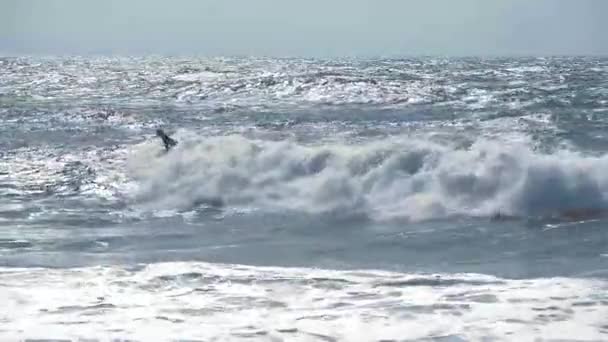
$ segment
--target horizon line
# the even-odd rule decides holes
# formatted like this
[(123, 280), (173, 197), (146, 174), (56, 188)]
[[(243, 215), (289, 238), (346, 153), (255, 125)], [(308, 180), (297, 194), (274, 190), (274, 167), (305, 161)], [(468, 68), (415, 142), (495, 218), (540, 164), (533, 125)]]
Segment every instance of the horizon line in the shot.
[(604, 58), (608, 57), (608, 53), (582, 53), (578, 54), (566, 53), (549, 53), (545, 54), (535, 53), (512, 53), (464, 54), (456, 53), (452, 54), (414, 53), (408, 54), (404, 53), (386, 54), (274, 54), (224, 54), (202, 53), (161, 53), (157, 52), (143, 53), (134, 53), (120, 52), (116, 53), (100, 52), (88, 52), (78, 53), (74, 52), (60, 53), (32, 52), (4, 51), (0, 50), (0, 58), (21, 58), (25, 57), (48, 58), (83, 58), (87, 57), (100, 58), (144, 58), (148, 57), (163, 58), (204, 58), (213, 59), (217, 58), (254, 59), (315, 59), (319, 60), (328, 59), (406, 59), (411, 58), (415, 59), (424, 58), (506, 58), (583, 58), (587, 57), (598, 58)]

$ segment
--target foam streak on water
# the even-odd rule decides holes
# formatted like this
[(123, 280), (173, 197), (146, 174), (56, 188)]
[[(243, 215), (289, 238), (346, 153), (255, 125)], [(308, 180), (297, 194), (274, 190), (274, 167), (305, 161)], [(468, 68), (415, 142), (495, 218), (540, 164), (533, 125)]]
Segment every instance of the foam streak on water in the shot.
[[(516, 281), (472, 274), (434, 275), (401, 274), (375, 271), (346, 272), (306, 269), (255, 268), (233, 265), (179, 263), (175, 264), (155, 264), (133, 269), (109, 267), (63, 270), (36, 269), (26, 270), (4, 269), (0, 274), (0, 281), (11, 289), (3, 293), (6, 310), (2, 318), (5, 325), (3, 335), (10, 338), (31, 337), (114, 337), (147, 340), (165, 336), (170, 338), (203, 340), (253, 338), (257, 340), (347, 340), (354, 341), (434, 338), (478, 340), (488, 338), (500, 340), (559, 339), (601, 340), (608, 331), (605, 318), (608, 313), (607, 283), (600, 281), (561, 279), (528, 280)], [(44, 284), (37, 283), (40, 278), (47, 279)]]

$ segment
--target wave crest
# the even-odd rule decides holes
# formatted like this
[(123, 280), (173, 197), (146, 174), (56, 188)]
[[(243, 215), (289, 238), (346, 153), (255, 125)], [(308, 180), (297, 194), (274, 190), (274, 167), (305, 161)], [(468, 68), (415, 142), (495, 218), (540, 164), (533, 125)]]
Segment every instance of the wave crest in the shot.
[(159, 155), (157, 145), (143, 144), (129, 161), (129, 169), (139, 185), (138, 200), (157, 209), (187, 209), (203, 204), (236, 206), (276, 211), (287, 210), (320, 214), (361, 215), (377, 220), (394, 219), (422, 220), (443, 218), (456, 215), (475, 216), (511, 215), (516, 216), (544, 216), (570, 210), (608, 208), (608, 177), (604, 171), (608, 165), (608, 156), (593, 157), (567, 151), (560, 151), (554, 154), (540, 154), (523, 143), (506, 145), (499, 142), (480, 140), (465, 149), (424, 140), (416, 140), (400, 137), (361, 144), (331, 144), (303, 145), (293, 141), (273, 141), (255, 140), (236, 135), (201, 139), (187, 139), (167, 155)]

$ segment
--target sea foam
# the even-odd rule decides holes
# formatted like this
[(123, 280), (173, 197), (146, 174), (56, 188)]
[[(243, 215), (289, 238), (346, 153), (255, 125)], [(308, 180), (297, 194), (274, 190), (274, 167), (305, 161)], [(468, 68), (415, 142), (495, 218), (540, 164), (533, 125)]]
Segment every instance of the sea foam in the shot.
[(146, 143), (139, 146), (129, 160), (129, 173), (139, 183), (136, 199), (154, 209), (189, 209), (201, 205), (238, 206), (272, 211), (291, 210), (316, 214), (349, 215), (363, 215), (374, 220), (397, 219), (419, 220), (438, 219), (454, 216), (492, 216), (497, 214), (519, 216), (546, 216), (572, 210), (600, 210), (608, 207), (608, 176), (604, 171), (608, 166), (608, 156), (591, 156), (564, 150), (549, 154), (540, 153), (525, 143), (506, 144), (482, 139), (464, 147), (424, 140), (399, 137), (357, 144), (335, 143), (301, 144), (291, 140), (279, 141), (255, 140), (238, 135), (186, 140), (167, 155), (160, 153), (156, 145)]

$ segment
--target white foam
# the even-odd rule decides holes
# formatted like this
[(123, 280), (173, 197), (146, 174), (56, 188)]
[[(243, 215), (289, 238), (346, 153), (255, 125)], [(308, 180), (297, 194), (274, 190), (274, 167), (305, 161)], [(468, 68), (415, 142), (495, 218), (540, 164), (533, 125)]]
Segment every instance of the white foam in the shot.
[(224, 75), (208, 71), (201, 71), (203, 72), (190, 73), (177, 75), (172, 77), (173, 79), (181, 81), (192, 82), (198, 81), (203, 82), (216, 80), (222, 77)]
[(321, 336), (330, 339), (354, 341), (418, 339), (450, 336), (473, 340), (492, 338), (498, 340), (569, 339), (600, 340), (605, 338), (608, 307), (605, 303), (606, 281), (562, 278), (527, 280), (509, 280), (474, 274), (444, 274), (440, 275), (406, 274), (375, 271), (335, 271), (329, 270), (269, 268), (197, 263), (164, 263), (149, 265), (140, 270), (118, 267), (96, 267), (66, 270), (54, 269), (0, 269), (0, 297), (5, 308), (0, 314), (4, 326), (0, 334), (1, 339), (48, 338), (111, 338), (145, 340), (199, 339), (204, 340), (233, 340), (250, 336), (258, 340), (286, 340), (305, 341)]
[(511, 215), (551, 215), (563, 210), (576, 209), (599, 209), (608, 207), (608, 176), (604, 171), (608, 166), (608, 156), (592, 157), (569, 151), (560, 151), (554, 154), (537, 153), (524, 141), (493, 141), (481, 139), (466, 149), (445, 141), (437, 142), (399, 137), (356, 144), (323, 142), (316, 145), (304, 145), (291, 141), (269, 141), (248, 139), (241, 136), (227, 136), (203, 139), (184, 140), (170, 154), (162, 155), (157, 144), (142, 144), (128, 162), (129, 172), (139, 186), (136, 196), (139, 203), (160, 210), (172, 208), (187, 209), (203, 204), (222, 203), (229, 207), (241, 207), (271, 210), (294, 210), (314, 213), (363, 214), (375, 219), (406, 218), (416, 220), (447, 217), (451, 215), (488, 216), (498, 212)]

